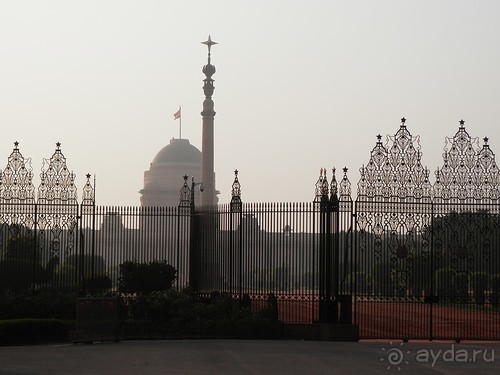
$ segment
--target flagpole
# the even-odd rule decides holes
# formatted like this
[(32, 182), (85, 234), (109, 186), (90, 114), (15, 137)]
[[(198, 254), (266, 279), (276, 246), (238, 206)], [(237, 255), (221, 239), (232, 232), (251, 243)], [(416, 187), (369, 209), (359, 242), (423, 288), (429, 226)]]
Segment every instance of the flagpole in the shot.
[(179, 106), (179, 111), (180, 115), (179, 120), (179, 139), (182, 139), (181, 134), (181, 125), (182, 119), (181, 106)]

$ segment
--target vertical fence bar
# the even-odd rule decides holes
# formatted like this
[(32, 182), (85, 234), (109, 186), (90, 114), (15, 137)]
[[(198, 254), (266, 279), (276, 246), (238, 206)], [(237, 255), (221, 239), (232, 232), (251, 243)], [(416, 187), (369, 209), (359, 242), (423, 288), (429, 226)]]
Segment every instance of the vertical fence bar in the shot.
[(433, 340), (434, 335), (433, 332), (433, 306), (436, 294), (435, 287), (435, 281), (434, 279), (436, 270), (434, 261), (435, 257), (434, 248), (434, 223), (435, 219), (434, 208), (434, 203), (431, 203), (431, 222), (430, 245), (430, 260), (431, 266), (430, 264), (431, 273), (430, 277), (431, 281), (430, 291), (429, 308), (429, 340)]

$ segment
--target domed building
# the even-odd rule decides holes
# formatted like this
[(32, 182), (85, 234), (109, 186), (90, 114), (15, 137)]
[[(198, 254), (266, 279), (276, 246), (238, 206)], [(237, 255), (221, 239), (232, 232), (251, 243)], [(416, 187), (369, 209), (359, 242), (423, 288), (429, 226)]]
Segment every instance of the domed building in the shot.
[[(199, 181), (201, 174), (201, 164), (202, 154), (200, 150), (191, 144), (188, 139), (176, 139), (172, 138), (170, 143), (161, 149), (156, 155), (150, 165), (150, 169), (144, 172), (144, 188), (138, 192), (141, 194), (141, 206), (175, 206), (179, 205), (180, 195), (180, 190), (183, 184), (183, 175), (189, 176), (188, 184), (191, 182), (191, 177), (194, 176), (195, 181)], [(195, 204), (199, 205), (200, 194), (195, 194)]]
[[(212, 41), (209, 35), (207, 42), (201, 42), (208, 47), (208, 63), (204, 65), (202, 71), (205, 75), (203, 89), (205, 96), (203, 103), (202, 120), (202, 152), (190, 143), (188, 139), (182, 139), (179, 131), (179, 139), (171, 139), (170, 143), (158, 152), (150, 165), (149, 170), (144, 172), (144, 188), (138, 192), (141, 194), (141, 206), (178, 206), (180, 202), (180, 191), (184, 182), (183, 176), (188, 175), (188, 184), (191, 189), (191, 177), (194, 177), (195, 183), (203, 183), (204, 191), (197, 190), (195, 194), (195, 206), (212, 207), (218, 203), (218, 191), (215, 186), (214, 155), (214, 103), (212, 99), (214, 88), (212, 77), (215, 73), (215, 66), (211, 64), (211, 47), (217, 43)], [(179, 111), (174, 114), (174, 118), (181, 120), (180, 107)]]

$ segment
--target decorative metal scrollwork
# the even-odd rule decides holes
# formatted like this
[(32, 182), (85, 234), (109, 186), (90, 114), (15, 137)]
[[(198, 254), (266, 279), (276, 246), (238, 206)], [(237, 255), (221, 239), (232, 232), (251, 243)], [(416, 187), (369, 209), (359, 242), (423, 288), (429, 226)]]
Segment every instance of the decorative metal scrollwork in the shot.
[(234, 212), (241, 212), (241, 203), (242, 205), (241, 196), (241, 186), (238, 179), (238, 170), (234, 170), (235, 177), (232, 185), (231, 194), (231, 211)]
[(336, 177), (336, 170), (334, 167), (332, 170), (332, 180), (330, 184), (330, 197), (333, 198), (334, 196), (338, 196), (338, 189)]
[(50, 160), (43, 159), (42, 173), (40, 174), (41, 178), (41, 182), (38, 191), (38, 203), (56, 203), (77, 204), (77, 189), (75, 185), (75, 174), (69, 171), (66, 164), (66, 159), (60, 149), (60, 145), (59, 141), (56, 145), (56, 149)]
[(316, 196), (314, 200), (316, 202), (324, 202), (328, 200), (328, 192), (330, 188), (328, 184), (328, 179), (326, 176), (326, 168), (321, 168), (319, 171), (319, 177), (317, 182), (316, 183), (316, 189), (315, 194)]
[(326, 169), (321, 168), (319, 177), (316, 183), (315, 194), (315, 202), (319, 203), (323, 201), (328, 200), (329, 186), (326, 174)]
[(91, 175), (87, 173), (86, 178), (86, 183), (83, 189), (82, 204), (83, 205), (93, 205), (95, 202), (95, 193), (94, 188), (91, 183), (90, 180)]
[[(431, 185), (429, 181), (429, 170), (421, 165), (420, 136), (412, 136), (405, 125), (406, 119), (402, 117), (400, 128), (394, 136), (387, 136), (387, 146), (382, 145), (381, 135), (377, 135), (377, 142), (371, 153), (370, 161), (360, 169), (361, 178), (358, 184), (358, 198), (373, 200), (395, 198), (408, 200), (413, 199), (431, 198)], [(392, 144), (389, 149), (389, 142)]]
[(352, 201), (351, 194), (351, 184), (347, 176), (347, 170), (346, 166), (343, 170), (343, 177), (339, 184), (337, 183), (336, 176), (336, 169), (332, 168), (332, 179), (330, 185), (328, 182), (326, 168), (320, 168), (320, 174), (315, 186), (315, 203), (324, 203), (329, 202), (338, 208), (338, 201)]
[(10, 156), (9, 156), (7, 165), (4, 170), (0, 172), (0, 201), (11, 203), (34, 203), (35, 197), (35, 189), (33, 183), (33, 175), (30, 158), (25, 159), (18, 148), (19, 143), (16, 141), (14, 144), (14, 148)]
[(443, 158), (443, 166), (435, 172), (436, 180), (433, 191), (434, 199), (441, 201), (486, 201), (491, 200), (495, 201), (499, 199), (499, 192), (500, 176), (498, 167), (495, 161), (495, 156), (488, 144), (488, 138), (484, 138), (484, 143), (482, 149), (479, 145), (479, 139), (471, 137), (464, 128), (464, 120), (461, 120), (459, 130), (452, 138), (446, 137)]
[(500, 198), (500, 172), (486, 137), (481, 147), (478, 138), (473, 138), (467, 133), (462, 119), (458, 132), (452, 137), (446, 137), (443, 158), (443, 166), (435, 172), (436, 180), (433, 186), (429, 180), (430, 171), (422, 166), (419, 138), (411, 135), (403, 117), (399, 131), (393, 136), (388, 136), (386, 144), (382, 144), (382, 137), (378, 135), (376, 144), (371, 153), (369, 163), (361, 168), (361, 177), (358, 184), (358, 201), (356, 207), (356, 220), (358, 232), (359, 254), (364, 257), (365, 266), (374, 264), (391, 273), (392, 286), (397, 288), (400, 295), (407, 293), (421, 293), (424, 288), (428, 294), (433, 290), (426, 280), (418, 280), (419, 273), (433, 264), (467, 278), (470, 273), (487, 269), (489, 261), (495, 261), (491, 245), (496, 239), (498, 224), (497, 204)]
[(347, 176), (348, 168), (344, 166), (343, 171), (344, 175), (340, 183), (339, 192), (339, 200), (342, 201), (352, 201), (351, 194), (351, 184)]
[(191, 208), (191, 190), (188, 185), (187, 181), (189, 176), (185, 175), (183, 176), (184, 182), (182, 188), (181, 187), (180, 191), (179, 212), (182, 213), (186, 214), (190, 212)]
[(395, 135), (387, 137), (387, 144), (383, 146), (381, 134), (377, 136), (377, 143), (371, 152), (370, 161), (360, 169), (361, 178), (358, 183), (358, 198), (365, 200), (385, 200), (389, 199), (435, 201), (462, 201), (479, 202), (496, 201), (500, 199), (500, 171), (496, 163), (494, 154), (488, 144), (488, 138), (484, 138), (484, 145), (480, 147), (478, 138), (472, 138), (465, 129), (463, 120), (461, 120), (458, 132), (452, 137), (446, 137), (443, 158), (443, 166), (435, 172), (436, 180), (433, 186), (429, 180), (430, 171), (422, 166), (419, 136), (412, 136), (405, 125), (406, 119), (402, 117), (400, 129)]

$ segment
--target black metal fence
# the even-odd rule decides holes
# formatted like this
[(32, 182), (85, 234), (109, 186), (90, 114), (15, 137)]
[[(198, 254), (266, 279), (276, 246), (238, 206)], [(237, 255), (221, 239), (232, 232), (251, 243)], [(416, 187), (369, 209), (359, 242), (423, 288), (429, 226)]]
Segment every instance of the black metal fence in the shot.
[(356, 263), (355, 316), (360, 328), (360, 336), (368, 338), (384, 338), (397, 337), (404, 338), (439, 339), (500, 339), (499, 283), (500, 277), (500, 220), (498, 204), (485, 205), (440, 203), (400, 203), (396, 204), (357, 202), (356, 210), (358, 227), (355, 251)]
[(112, 288), (116, 290), (118, 285), (119, 265), (127, 261), (143, 263), (165, 260), (177, 269), (176, 288), (188, 287), (189, 224), (189, 216), (178, 213), (178, 207), (117, 207), (66, 205), (47, 206), (14, 204), (0, 206), (0, 241), (3, 250), (0, 264), (1, 274), (1, 290), (10, 292), (33, 291), (45, 288), (78, 291), (83, 279), (106, 275), (112, 280)]
[(195, 250), (191, 259), (193, 269), (191, 286), (199, 293), (209, 293), (215, 290), (226, 293), (240, 300), (244, 298), (252, 301), (253, 308), (263, 307), (270, 293), (277, 298), (279, 306), (280, 319), (289, 322), (310, 322), (317, 318), (316, 303), (318, 299), (318, 283), (314, 276), (318, 261), (317, 238), (315, 231), (317, 213), (312, 203), (286, 204), (242, 204), (241, 209), (236, 212), (231, 209), (231, 205), (220, 205), (216, 211), (196, 214), (194, 223)]
[(95, 205), (93, 188), (88, 174), (81, 203), (77, 203), (73, 175), (69, 173), (59, 147), (47, 164), (36, 199), (30, 171), (16, 144), (6, 169), (1, 173), (0, 196), (0, 289), (5, 292), (35, 291), (40, 289), (81, 290), (85, 279), (105, 275), (111, 279), (111, 291), (117, 291), (120, 265), (127, 261), (140, 262), (165, 261), (177, 269), (176, 289), (188, 287), (202, 297), (217, 291), (258, 311), (263, 309), (270, 297), (276, 301), (279, 320), (289, 323), (309, 323), (358, 324), (361, 338), (411, 338), (500, 339), (500, 173), (486, 139), (482, 147), (466, 133), (462, 121), (455, 137), (447, 138), (442, 167), (436, 171), (436, 182), (431, 184), (428, 169), (422, 166), (418, 138), (410, 134), (403, 119), (399, 130), (384, 146), (379, 135), (367, 166), (362, 167), (355, 200), (345, 167), (341, 180), (337, 182), (334, 171), (330, 184), (323, 168), (316, 184), (315, 201), (303, 203), (243, 203), (237, 173), (232, 188), (232, 201), (210, 209), (194, 207), (194, 182), (189, 189), (186, 176), (178, 207), (107, 207)]
[(466, 131), (462, 120), (456, 134), (445, 141), (442, 167), (435, 171), (436, 181), (431, 185), (428, 169), (422, 165), (419, 138), (410, 134), (403, 118), (400, 128), (384, 145), (379, 135), (368, 164), (362, 167), (355, 205), (356, 233), (353, 255), (356, 269), (355, 306), (355, 318), (360, 328), (360, 336), (367, 338), (465, 338), (500, 339), (500, 312), (498, 308), (500, 285), (500, 224), (499, 207), (500, 177), (494, 154), (489, 147), (487, 137), (481, 147), (477, 138), (472, 138)]

